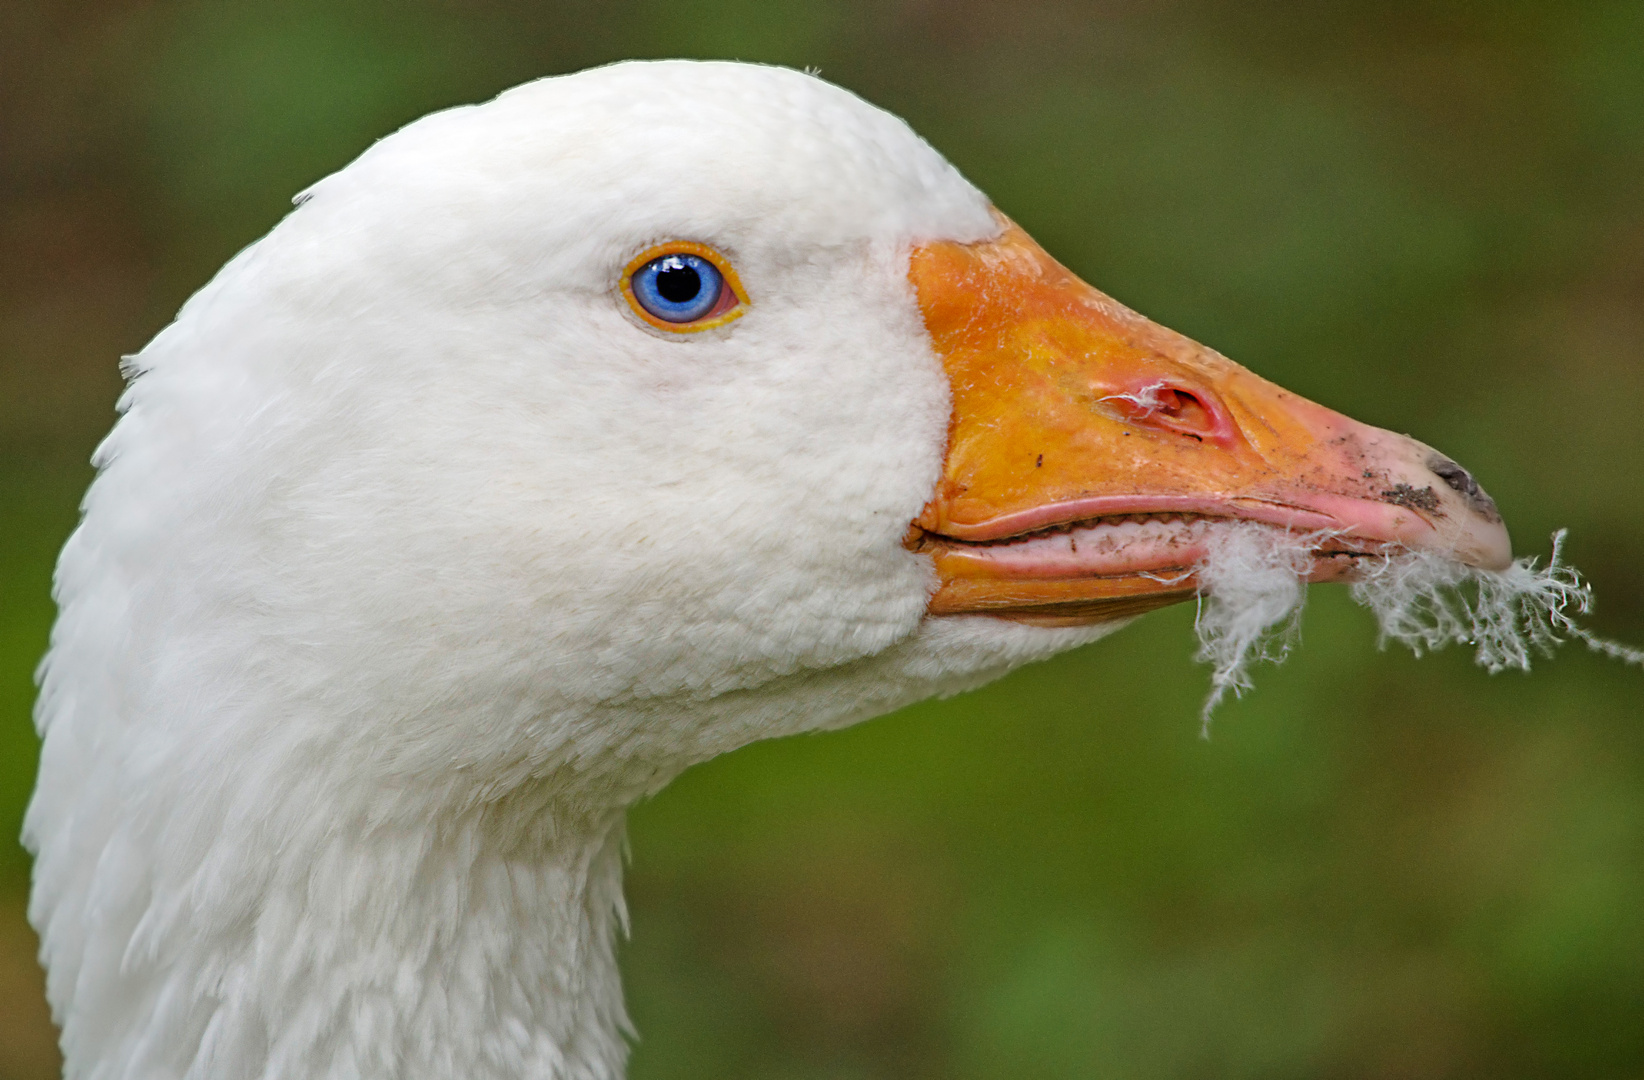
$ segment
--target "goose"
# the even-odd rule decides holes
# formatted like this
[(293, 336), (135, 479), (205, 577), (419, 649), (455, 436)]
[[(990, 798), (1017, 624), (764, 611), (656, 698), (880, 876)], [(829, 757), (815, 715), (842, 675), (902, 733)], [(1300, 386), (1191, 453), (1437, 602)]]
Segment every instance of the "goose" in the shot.
[(754, 741), (848, 725), (1100, 638), (1141, 612), (1190, 597), (1207, 532), (1230, 520), (1319, 534), (1310, 580), (1349, 580), (1359, 556), (1394, 546), (1488, 568), (1508, 565), (1509, 537), (1492, 503), (1467, 472), (1429, 447), (1312, 404), (1116, 303), (1060, 266), (901, 120), (808, 73), (730, 62), (630, 62), (542, 80), (413, 122), (301, 194), (276, 228), (232, 259), (124, 369), (130, 380), (54, 582), (58, 609), (35, 715), (44, 745), (25, 838), (36, 859), (30, 907), (71, 1080), (436, 1077), (610, 1080), (624, 1075), (630, 1029), (618, 977), (624, 811), (690, 766)]

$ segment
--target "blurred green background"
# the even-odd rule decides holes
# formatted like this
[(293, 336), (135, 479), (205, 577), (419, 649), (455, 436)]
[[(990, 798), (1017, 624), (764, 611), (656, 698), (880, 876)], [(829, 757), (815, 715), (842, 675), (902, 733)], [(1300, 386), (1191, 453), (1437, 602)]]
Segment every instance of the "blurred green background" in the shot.
[[(1100, 288), (1310, 397), (1437, 445), (1472, 468), (1500, 502), (1522, 551), (1543, 551), (1552, 528), (1572, 528), (1571, 555), (1597, 585), (1599, 631), (1644, 643), (1644, 3), (1595, 0), (1334, 4), (1248, 0), (723, 2), (3, 0), (0, 25), (0, 834), (15, 836), (32, 777), (31, 680), (52, 616), (47, 582), (119, 387), (117, 356), (138, 349), (220, 263), (282, 216), (293, 193), (412, 117), (529, 79), (628, 56), (713, 56), (805, 65), (904, 116), (1047, 247)], [(635, 1080), (918, 1078), (1644, 1077), (1644, 675), (1570, 649), (1529, 675), (1485, 676), (1459, 651), (1422, 659), (1376, 651), (1372, 621), (1337, 590), (1314, 590), (1302, 649), (1197, 738), (1205, 673), (1191, 664), (1191, 609), (1159, 612), (1112, 639), (958, 700), (921, 706), (840, 734), (756, 746), (693, 772), (632, 816), (633, 939), (623, 952), (639, 1042)], [(0, 856), (0, 1078), (46, 1077), (57, 1068), (22, 909), (27, 859), (8, 839)]]

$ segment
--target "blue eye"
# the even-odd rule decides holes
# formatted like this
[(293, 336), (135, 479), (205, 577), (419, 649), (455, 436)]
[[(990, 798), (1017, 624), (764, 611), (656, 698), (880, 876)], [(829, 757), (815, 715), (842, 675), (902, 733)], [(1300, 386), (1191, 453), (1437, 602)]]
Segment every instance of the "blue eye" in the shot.
[(726, 288), (722, 275), (711, 261), (689, 253), (673, 253), (656, 258), (642, 266), (631, 275), (632, 296), (644, 310), (656, 318), (671, 323), (687, 323), (696, 321), (714, 312), (719, 305)]

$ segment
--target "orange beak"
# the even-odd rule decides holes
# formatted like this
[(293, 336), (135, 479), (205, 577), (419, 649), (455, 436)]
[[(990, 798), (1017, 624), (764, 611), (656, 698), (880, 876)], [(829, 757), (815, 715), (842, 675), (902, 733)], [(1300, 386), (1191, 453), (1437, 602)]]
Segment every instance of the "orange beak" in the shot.
[(1509, 538), (1493, 503), (1463, 468), (1408, 436), (1366, 426), (1279, 388), (1214, 352), (1131, 311), (1075, 277), (1008, 220), (1002, 237), (977, 244), (936, 243), (914, 250), (909, 272), (929, 333), (952, 383), (953, 407), (943, 477), (908, 536), (908, 547), (933, 555), (940, 583), (928, 609), (934, 614), (983, 613), (1048, 624), (1086, 623), (1125, 617), (1194, 596), (1207, 534), (1218, 520), (1247, 520), (1316, 537), (1312, 581), (1350, 580), (1360, 559), (1403, 549), (1431, 551), (1483, 568), (1504, 569), (1512, 559)]

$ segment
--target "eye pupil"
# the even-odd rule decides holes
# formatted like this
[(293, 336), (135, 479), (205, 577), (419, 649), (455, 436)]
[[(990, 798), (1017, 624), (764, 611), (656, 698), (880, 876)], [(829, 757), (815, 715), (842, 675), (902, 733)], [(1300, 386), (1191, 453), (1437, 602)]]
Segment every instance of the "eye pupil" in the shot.
[(701, 275), (693, 268), (676, 259), (665, 260), (656, 277), (655, 282), (657, 291), (665, 300), (677, 304), (684, 304), (697, 297), (702, 290)]

